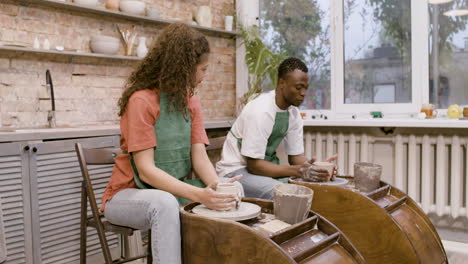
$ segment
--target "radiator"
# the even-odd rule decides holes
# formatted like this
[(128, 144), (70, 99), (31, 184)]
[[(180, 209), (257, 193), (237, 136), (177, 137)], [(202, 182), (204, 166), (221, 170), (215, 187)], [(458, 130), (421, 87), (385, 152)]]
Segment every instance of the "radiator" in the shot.
[[(407, 135), (396, 135), (392, 137), (377, 137), (366, 134), (320, 133), (306, 131), (304, 135), (305, 147), (305, 153), (307, 157), (316, 157), (319, 161), (338, 153), (338, 175), (353, 175), (353, 163), (360, 161), (364, 161), (382, 164), (389, 175), (384, 179), (406, 193), (416, 201), (426, 213), (435, 213), (440, 216), (463, 217), (468, 217), (467, 205), (468, 201), (468, 157), (467, 153), (468, 143), (468, 137), (451, 136)], [(382, 148), (388, 148), (392, 151), (382, 151)]]

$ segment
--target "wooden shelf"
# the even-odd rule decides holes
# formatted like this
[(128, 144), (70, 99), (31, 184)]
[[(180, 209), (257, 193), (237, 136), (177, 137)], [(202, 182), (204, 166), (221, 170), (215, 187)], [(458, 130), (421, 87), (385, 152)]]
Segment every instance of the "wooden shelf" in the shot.
[(21, 47), (5, 46), (0, 46), (0, 52), (5, 51), (9, 52), (22, 53), (32, 53), (36, 54), (55, 55), (61, 55), (74, 56), (83, 57), (102, 58), (107, 59), (128, 60), (141, 60), (143, 59), (133, 56), (110, 55), (95, 53), (64, 51), (51, 50), (39, 49)]
[[(132, 21), (151, 23), (159, 25), (167, 25), (173, 23), (178, 21), (176, 20), (164, 19), (157, 19), (151, 18), (144, 16), (134, 15), (122, 12), (109, 10), (102, 7), (93, 7), (75, 4), (75, 3), (64, 2), (56, 0), (20, 0), (16, 1), (22, 5), (31, 5), (38, 6), (51, 7), (74, 11), (89, 13), (106, 16), (120, 18)], [(192, 25), (190, 26), (208, 35), (213, 36), (228, 38), (234, 38), (239, 34), (236, 32), (199, 26)]]

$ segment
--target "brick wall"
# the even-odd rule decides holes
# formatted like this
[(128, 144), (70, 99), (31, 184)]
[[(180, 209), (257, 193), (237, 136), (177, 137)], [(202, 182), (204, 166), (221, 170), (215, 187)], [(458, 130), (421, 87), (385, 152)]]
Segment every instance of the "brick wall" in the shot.
[[(50, 96), (45, 85), (45, 70), (50, 68), (54, 85), (56, 104), (56, 121), (59, 126), (118, 124), (117, 108), (116, 104), (127, 77), (139, 61), (80, 57), (76, 56), (57, 55), (0, 51), (0, 127), (47, 127), (47, 112), (51, 107)], [(67, 10), (49, 7), (18, 5), (19, 1), (1, 1), (0, 6), (0, 46), (8, 44), (21, 44), (31, 48), (36, 37), (42, 43), (44, 39), (48, 39), (52, 48), (58, 45), (64, 46), (65, 50), (89, 52), (89, 40), (91, 35), (98, 34), (120, 37), (114, 26), (129, 27), (135, 25), (139, 36), (147, 37), (149, 46), (163, 26), (141, 22), (133, 22), (120, 18)], [(224, 37), (208, 36), (212, 51), (209, 70), (206, 80), (197, 88), (202, 101), (205, 119), (229, 119), (235, 116), (235, 39)], [(161, 11), (163, 18), (180, 19), (186, 21), (191, 19), (192, 6), (207, 5), (212, 9), (214, 28), (222, 29), (226, 4), (232, 7), (234, 0), (145, 0), (148, 6), (155, 7)], [(123, 55), (123, 45), (118, 55)], [(100, 0), (102, 7), (104, 0)]]

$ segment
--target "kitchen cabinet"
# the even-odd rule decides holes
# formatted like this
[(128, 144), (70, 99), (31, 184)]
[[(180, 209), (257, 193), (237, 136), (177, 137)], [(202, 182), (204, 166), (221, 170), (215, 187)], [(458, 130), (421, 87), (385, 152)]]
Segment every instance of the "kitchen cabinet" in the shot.
[[(6, 264), (69, 263), (77, 263), (79, 259), (80, 193), (81, 174), (74, 148), (75, 142), (80, 142), (85, 147), (119, 147), (119, 135), (43, 141), (31, 141), (0, 143), (0, 195), (4, 221), (8, 255)], [(113, 166), (97, 166), (92, 168), (91, 174), (97, 197), (101, 197)], [(95, 231), (88, 230), (88, 255), (93, 255), (100, 252), (99, 241)], [(108, 239), (111, 247), (118, 247), (118, 241), (116, 235), (110, 235)]]

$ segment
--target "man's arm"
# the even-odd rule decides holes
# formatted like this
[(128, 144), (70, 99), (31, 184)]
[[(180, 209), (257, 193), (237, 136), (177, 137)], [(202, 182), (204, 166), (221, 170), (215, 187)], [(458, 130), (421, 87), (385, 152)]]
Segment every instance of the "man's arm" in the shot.
[(275, 178), (288, 177), (301, 177), (301, 173), (300, 169), (303, 165), (278, 165), (271, 162), (260, 159), (255, 159), (246, 157), (247, 161), (247, 170), (251, 173), (257, 175)]
[(288, 155), (288, 160), (289, 164), (294, 165), (300, 165), (305, 164), (303, 163), (310, 161), (303, 155), (305, 154), (300, 154), (298, 155)]

